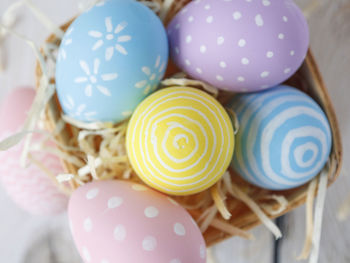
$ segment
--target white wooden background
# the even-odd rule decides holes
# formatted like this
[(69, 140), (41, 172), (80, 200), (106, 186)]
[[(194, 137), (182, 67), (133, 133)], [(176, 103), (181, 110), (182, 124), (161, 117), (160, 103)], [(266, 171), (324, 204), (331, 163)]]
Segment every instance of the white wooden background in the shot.
[[(334, 103), (339, 120), (344, 142), (345, 160), (343, 174), (328, 192), (323, 227), (321, 244), (320, 263), (343, 263), (350, 262), (350, 220), (343, 222), (337, 221), (336, 214), (341, 203), (349, 196), (350, 180), (346, 175), (346, 171), (350, 171), (347, 161), (350, 157), (348, 150), (350, 146), (350, 0), (319, 0), (319, 6), (309, 15), (309, 21), (311, 32), (311, 45)], [(67, 228), (65, 215), (55, 218), (45, 218), (33, 217), (18, 209), (0, 187), (0, 262), (13, 263), (79, 263), (80, 261), (71, 243)], [(235, 238), (229, 240), (215, 247), (213, 253), (217, 263), (273, 263), (273, 238), (262, 226), (252, 231), (257, 237), (255, 242), (250, 242)], [(34, 66), (35, 58), (31, 50), (23, 43), (12, 37), (5, 42), (8, 67), (6, 73), (0, 73), (0, 99), (10, 90), (19, 86), (34, 84)], [(301, 251), (304, 238), (305, 218), (303, 206), (286, 217), (287, 226), (281, 248), (281, 258), (280, 263), (290, 263), (297, 262), (296, 257)], [(76, 14), (78, 0), (33, 0), (55, 23), (60, 24)], [(39, 44), (45, 39), (47, 32), (27, 11), (22, 9), (20, 19), (17, 26), (17, 30), (33, 39)], [(15, 0), (0, 0), (0, 15), (4, 12), (6, 7)], [(298, 4), (305, 6), (311, 0), (297, 0)]]

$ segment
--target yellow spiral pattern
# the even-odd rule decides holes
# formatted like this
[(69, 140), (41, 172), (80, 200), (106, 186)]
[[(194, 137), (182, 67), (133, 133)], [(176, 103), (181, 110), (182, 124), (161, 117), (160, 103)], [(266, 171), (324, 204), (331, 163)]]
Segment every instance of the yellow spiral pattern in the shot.
[(234, 142), (234, 133), (231, 120), (222, 105), (211, 96), (204, 92), (197, 89), (185, 87), (174, 87), (161, 90), (155, 93), (142, 102), (135, 111), (129, 123), (127, 134), (127, 150), (130, 161), (135, 171), (146, 184), (160, 191), (174, 195), (185, 195), (197, 193), (210, 187), (219, 180), (228, 167), (233, 156)]

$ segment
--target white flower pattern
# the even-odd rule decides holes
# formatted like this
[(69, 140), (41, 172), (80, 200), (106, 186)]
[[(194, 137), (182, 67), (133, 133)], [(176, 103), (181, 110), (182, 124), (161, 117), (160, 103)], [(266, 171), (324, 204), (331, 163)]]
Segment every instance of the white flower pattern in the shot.
[(161, 56), (159, 55), (156, 60), (154, 67), (154, 70), (151, 70), (151, 68), (146, 66), (142, 67), (142, 72), (146, 75), (146, 79), (140, 81), (135, 84), (135, 88), (141, 89), (144, 88), (144, 94), (148, 94), (152, 91), (153, 91), (157, 88), (158, 84), (162, 77), (162, 73), (165, 69), (166, 62), (161, 63)]
[(93, 92), (94, 87), (95, 88), (102, 94), (109, 97), (111, 96), (111, 93), (109, 89), (99, 84), (101, 82), (106, 82), (114, 80), (118, 78), (118, 74), (116, 73), (111, 73), (103, 74), (99, 75), (100, 60), (99, 59), (95, 59), (93, 65), (93, 71), (91, 71), (89, 66), (87, 62), (83, 60), (79, 62), (81, 67), (85, 74), (85, 76), (80, 76), (74, 79), (74, 82), (78, 84), (86, 84), (85, 87), (85, 94), (87, 97), (91, 97)]
[(96, 119), (97, 112), (93, 111), (88, 111), (86, 110), (87, 106), (84, 104), (76, 105), (76, 104), (73, 99), (70, 95), (67, 95), (65, 101), (63, 101), (63, 105), (68, 112), (68, 115), (73, 118), (78, 117), (84, 117), (85, 120), (90, 121), (96, 121), (95, 117)]
[(67, 58), (67, 53), (65, 48), (73, 43), (73, 39), (70, 36), (74, 30), (74, 28), (71, 28), (66, 32), (65, 37), (61, 45), (60, 51), (59, 51), (57, 60), (59, 61), (64, 60)]
[(103, 46), (106, 46), (105, 51), (105, 57), (106, 61), (110, 61), (113, 57), (115, 50), (120, 53), (124, 55), (128, 55), (126, 48), (122, 44), (130, 41), (133, 38), (129, 35), (121, 35), (122, 31), (128, 26), (127, 22), (122, 22), (116, 26), (113, 31), (112, 17), (106, 17), (105, 20), (106, 31), (105, 35), (103, 32), (93, 30), (88, 32), (89, 36), (98, 39), (95, 43), (92, 48), (93, 52), (99, 49)]

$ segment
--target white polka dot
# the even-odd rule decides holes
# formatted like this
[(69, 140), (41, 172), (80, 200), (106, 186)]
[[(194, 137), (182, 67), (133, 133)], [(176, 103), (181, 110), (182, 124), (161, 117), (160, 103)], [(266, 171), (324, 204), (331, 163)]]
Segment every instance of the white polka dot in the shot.
[(219, 65), (220, 65), (221, 68), (226, 68), (227, 66), (226, 62), (222, 61), (221, 61)]
[(153, 251), (155, 250), (157, 246), (157, 242), (156, 238), (152, 236), (149, 236), (145, 238), (144, 239), (142, 243), (142, 246), (145, 251)]
[(242, 58), (241, 63), (244, 65), (248, 65), (250, 61), (249, 60), (248, 58)]
[(206, 256), (206, 247), (203, 245), (201, 245), (199, 250), (200, 256), (203, 260)]
[(173, 199), (169, 197), (166, 198), (174, 205), (179, 206), (179, 204)]
[(89, 190), (86, 195), (86, 197), (88, 200), (92, 200), (92, 199), (96, 198), (99, 192), (99, 189), (98, 188), (94, 188), (90, 190)]
[(193, 16), (189, 16), (191, 17), (188, 17), (188, 22), (193, 22), (194, 21), (194, 17)]
[(240, 39), (238, 42), (238, 46), (240, 47), (244, 47), (246, 44), (246, 40), (244, 39)]
[(282, 18), (284, 22), (288, 22), (288, 18), (286, 16), (282, 16), (284, 17)]
[(83, 227), (84, 225), (84, 230), (87, 232), (91, 232), (93, 225), (91, 218), (86, 218), (84, 221)]
[(224, 79), (221, 75), (217, 75), (216, 78), (218, 81), (223, 81)]
[(100, 263), (109, 263), (109, 261), (108, 261), (104, 259), (103, 260), (102, 259)]
[(154, 218), (158, 216), (159, 212), (159, 211), (156, 207), (150, 206), (151, 207), (147, 207), (144, 211), (145, 216), (149, 218)]
[(242, 18), (242, 14), (239, 12), (237, 11), (233, 13), (233, 16), (234, 20), (238, 20)]
[(295, 51), (293, 50), (291, 50), (290, 53), (291, 56), (294, 56), (295, 55)]
[(262, 77), (260, 78), (265, 78), (269, 76), (270, 73), (267, 71), (263, 71), (265, 72), (262, 72), (260, 76)]
[(278, 36), (279, 39), (284, 39), (284, 37), (285, 37), (283, 33), (280, 33)]
[(138, 191), (147, 191), (148, 190), (147, 187), (144, 186), (139, 184), (134, 184), (132, 187), (133, 190)]
[(122, 206), (123, 201), (123, 198), (119, 197), (113, 197), (109, 199), (107, 204), (108, 208), (113, 209), (119, 207), (121, 204)]
[(217, 43), (218, 45), (222, 45), (223, 44), (225, 40), (223, 36), (221, 36), (217, 38)]
[(122, 225), (117, 225), (114, 230), (113, 235), (115, 240), (120, 241), (126, 240), (125, 239), (127, 234), (126, 232), (126, 228)]
[(180, 51), (178, 47), (175, 47), (175, 51), (178, 55), (180, 52)]
[(240, 82), (244, 82), (245, 80), (245, 78), (241, 76), (240, 76), (236, 79)]
[[(203, 73), (202, 70), (203, 69), (197, 68), (196, 67), (196, 71), (198, 74), (202, 74)], [(174, 199), (173, 201), (175, 202)]]
[(264, 6), (270, 6), (271, 4), (272, 3), (268, 0), (263, 0), (262, 2)]
[(187, 8), (183, 8), (181, 12), (181, 14), (183, 14), (187, 12), (188, 11)]
[(271, 51), (268, 51), (266, 54), (267, 58), (272, 58), (274, 55), (275, 54)]
[(264, 22), (262, 17), (259, 13), (257, 16), (256, 14), (255, 21), (255, 22), (258, 27), (262, 27), (264, 24)]
[(176, 223), (175, 225), (174, 223), (174, 230), (175, 234), (179, 235), (180, 236), (184, 236), (186, 233), (185, 227), (181, 224), (180, 223)]
[(88, 262), (92, 261), (91, 260), (91, 256), (90, 253), (86, 247), (83, 247), (82, 250), (83, 258)]
[(168, 263), (183, 263), (178, 259), (173, 259)]
[(188, 67), (189, 66), (191, 65), (191, 62), (187, 59), (186, 58), (185, 63)]
[(204, 45), (203, 44), (200, 48), (200, 52), (203, 53), (205, 53), (207, 51), (207, 47)]
[(207, 10), (208, 10), (212, 7), (208, 4), (203, 7)]
[(212, 23), (214, 19), (214, 17), (212, 16), (208, 16), (206, 20), (207, 23)]
[(191, 43), (192, 41), (192, 36), (190, 35), (189, 34), (186, 38), (186, 43)]
[(291, 72), (291, 68), (286, 68), (284, 71), (285, 74), (287, 74)]

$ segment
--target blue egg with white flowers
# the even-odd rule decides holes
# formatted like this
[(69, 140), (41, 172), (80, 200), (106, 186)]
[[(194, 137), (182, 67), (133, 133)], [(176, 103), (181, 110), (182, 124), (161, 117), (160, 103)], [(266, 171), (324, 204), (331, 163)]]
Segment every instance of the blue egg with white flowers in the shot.
[(107, 122), (118, 123), (129, 117), (140, 102), (151, 93), (156, 90), (164, 76), (168, 61), (168, 42), (165, 29), (161, 21), (153, 11), (143, 4), (134, 0), (107, 0), (99, 3), (78, 17), (67, 30), (59, 49), (56, 65), (56, 78), (57, 94), (64, 113), (75, 120), (87, 123), (94, 122)]
[(236, 112), (241, 127), (236, 137), (235, 153), (231, 166), (246, 180), (259, 187), (272, 190), (282, 190), (294, 188), (304, 184), (316, 176), (323, 168), (329, 158), (332, 144), (332, 136), (330, 127), (327, 117), (319, 105), (309, 96), (297, 89), (282, 85), (270, 90), (255, 93), (236, 95), (229, 104), (230, 108)]

